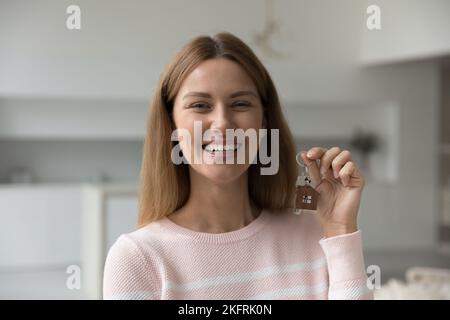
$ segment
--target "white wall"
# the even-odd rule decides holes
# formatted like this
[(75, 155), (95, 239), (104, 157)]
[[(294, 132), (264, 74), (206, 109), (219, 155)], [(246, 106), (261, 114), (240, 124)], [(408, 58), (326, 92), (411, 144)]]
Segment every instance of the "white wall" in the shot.
[[(360, 65), (366, 43), (364, 2), (356, 0), (335, 1), (315, 0), (286, 0), (277, 2), (275, 11), (281, 24), (280, 36), (274, 40), (275, 46), (287, 54), (287, 58), (279, 61), (261, 56), (272, 75), (278, 88), (283, 104), (296, 106), (325, 105), (337, 108), (348, 105), (394, 105), (399, 118), (390, 127), (398, 128), (391, 135), (396, 149), (392, 175), (396, 179), (387, 185), (382, 184), (367, 188), (361, 211), (360, 225), (364, 231), (365, 245), (371, 248), (392, 248), (431, 247), (435, 243), (436, 205), (436, 142), (438, 94), (438, 69), (434, 62), (416, 62), (374, 67)], [(28, 97), (33, 99), (50, 97), (116, 100), (139, 100), (146, 103), (164, 65), (177, 48), (194, 35), (225, 30), (233, 32), (254, 47), (253, 34), (262, 28), (263, 8), (259, 0), (244, 1), (195, 0), (186, 5), (184, 1), (159, 1), (134, 1), (133, 5), (120, 1), (78, 1), (82, 10), (82, 30), (78, 32), (65, 30), (65, 8), (72, 1), (41, 1), (38, 6), (32, 1), (2, 1), (0, 5), (0, 96), (9, 99)], [(443, 1), (430, 5), (432, 11), (422, 10), (428, 21), (441, 21), (444, 17), (434, 13), (448, 7)], [(387, 33), (380, 33), (377, 37), (386, 42), (382, 49), (391, 48)], [(323, 116), (323, 130), (334, 126), (331, 118)], [(412, 46), (406, 46), (402, 55), (415, 54), (420, 51)], [(95, 110), (84, 110), (91, 116)], [(385, 122), (394, 121), (388, 115)]]
[(98, 139), (111, 140), (141, 140), (145, 133), (146, 121), (146, 113), (148, 109), (148, 102), (140, 100), (85, 99), (26, 98), (19, 98), (0, 98), (0, 139), (27, 139), (31, 140), (50, 139), (73, 139), (94, 140)]
[(420, 0), (375, 0), (377, 1), (366, 0), (367, 5), (371, 4), (375, 4), (379, 6), (381, 10), (381, 30), (375, 31), (365, 30), (364, 35), (364, 40), (361, 52), (361, 62), (369, 64), (376, 64), (397, 62), (406, 60), (410, 60), (437, 57), (450, 54), (450, 2), (446, 0), (430, 0), (426, 1)]
[[(49, 0), (38, 1), (26, 0), (13, 1), (2, 0), (0, 26), (1, 41), (0, 46), (0, 94), (5, 95), (64, 96), (81, 97), (138, 97), (147, 99), (155, 82), (167, 59), (185, 40), (200, 32), (208, 32), (224, 29), (240, 33), (239, 30), (257, 30), (261, 23), (252, 16), (262, 14), (262, 6), (259, 0), (232, 3), (220, 1), (194, 0), (189, 3), (177, 1), (151, 1), (137, 0), (130, 3), (122, 1), (99, 1), (81, 0), (76, 2), (82, 9), (82, 30), (73, 32), (66, 29), (66, 8), (74, 2), (66, 0), (59, 1)], [(250, 8), (253, 15), (248, 16)]]
[(18, 172), (28, 171), (33, 183), (61, 183), (59, 184), (89, 182), (93, 183), (106, 182), (128, 182), (137, 183), (142, 155), (142, 141), (78, 140), (65, 141), (54, 139), (52, 140), (26, 140), (22, 141), (0, 140), (0, 149), (2, 154), (0, 158), (0, 183), (6, 183), (11, 182), (11, 177)]

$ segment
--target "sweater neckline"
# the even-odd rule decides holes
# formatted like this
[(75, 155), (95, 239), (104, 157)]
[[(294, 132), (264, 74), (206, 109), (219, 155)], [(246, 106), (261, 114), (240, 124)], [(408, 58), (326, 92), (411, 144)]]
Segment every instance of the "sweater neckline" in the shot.
[(259, 215), (247, 225), (239, 229), (233, 231), (221, 233), (211, 233), (195, 231), (191, 229), (178, 225), (167, 217), (161, 218), (160, 223), (161, 227), (165, 229), (170, 232), (181, 234), (199, 242), (212, 243), (226, 243), (233, 242), (245, 239), (253, 235), (259, 231), (266, 223), (268, 219), (269, 213), (264, 209), (262, 209)]

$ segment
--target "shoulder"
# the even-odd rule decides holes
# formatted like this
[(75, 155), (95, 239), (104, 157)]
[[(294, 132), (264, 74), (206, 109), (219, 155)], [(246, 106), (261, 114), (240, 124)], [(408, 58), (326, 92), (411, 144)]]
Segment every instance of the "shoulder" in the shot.
[(114, 243), (109, 250), (106, 258), (104, 274), (105, 277), (114, 278), (122, 277), (124, 275), (133, 275), (145, 273), (151, 263), (142, 249), (128, 234), (123, 234)]
[(148, 225), (129, 233), (123, 234), (116, 240), (109, 250), (107, 257), (106, 262), (125, 261), (129, 263), (137, 263), (147, 265), (151, 263), (152, 258), (154, 259), (156, 255), (152, 247), (156, 245), (161, 233), (158, 226), (159, 222), (154, 222)]
[(127, 234), (122, 234), (114, 243), (109, 250), (106, 260), (106, 263), (110, 262), (129, 261), (133, 261), (137, 260), (144, 261), (143, 255), (140, 248), (132, 238)]
[(105, 299), (116, 299), (116, 297), (130, 299), (152, 299), (157, 295), (160, 281), (159, 277), (158, 256), (154, 254), (150, 247), (145, 245), (145, 241), (151, 232), (145, 227), (130, 233), (121, 235), (110, 248), (107, 255), (104, 268), (103, 281), (103, 291)]

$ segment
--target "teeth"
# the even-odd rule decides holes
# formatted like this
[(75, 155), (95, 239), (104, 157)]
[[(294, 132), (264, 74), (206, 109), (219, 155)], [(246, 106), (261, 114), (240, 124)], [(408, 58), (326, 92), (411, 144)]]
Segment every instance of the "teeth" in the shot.
[(224, 145), (218, 145), (210, 144), (205, 147), (205, 150), (209, 152), (224, 151), (228, 151), (232, 150), (234, 151), (238, 149), (238, 145), (228, 145), (222, 146)]

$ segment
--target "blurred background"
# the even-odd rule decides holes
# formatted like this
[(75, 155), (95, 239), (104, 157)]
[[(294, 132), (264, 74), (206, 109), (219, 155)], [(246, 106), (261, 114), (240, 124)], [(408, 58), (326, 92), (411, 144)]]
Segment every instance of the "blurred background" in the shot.
[[(450, 294), (450, 0), (340, 0), (253, 0), (237, 1), (209, 0), (96, 1), (80, 0), (0, 0), (0, 299), (101, 299), (101, 275), (106, 252), (118, 236), (135, 228), (137, 215), (137, 185), (149, 100), (161, 72), (172, 55), (193, 36), (226, 31), (234, 33), (250, 45), (266, 66), (274, 79), (299, 150), (315, 146), (337, 146), (351, 150), (368, 179), (359, 214), (359, 225), (363, 232), (366, 264), (380, 266), (382, 287), (375, 293), (379, 299), (446, 299)], [(66, 8), (74, 4), (80, 7), (81, 29), (68, 29)], [(367, 25), (369, 5), (377, 5), (380, 10), (380, 29), (370, 30)], [(82, 285), (73, 287), (76, 271), (80, 267)]]

